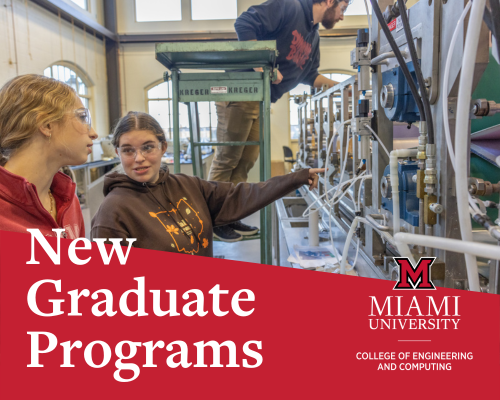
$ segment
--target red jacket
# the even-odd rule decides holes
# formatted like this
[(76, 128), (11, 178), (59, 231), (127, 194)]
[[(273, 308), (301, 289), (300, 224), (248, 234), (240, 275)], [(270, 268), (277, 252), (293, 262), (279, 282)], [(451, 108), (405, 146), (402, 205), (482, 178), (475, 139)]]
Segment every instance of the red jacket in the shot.
[(72, 239), (85, 236), (84, 222), (79, 202), (75, 192), (75, 185), (69, 177), (60, 172), (55, 175), (51, 187), (51, 192), (56, 202), (57, 214), (57, 223), (43, 206), (40, 201), (37, 192), (36, 187), (25, 179), (8, 171), (0, 166), (0, 230), (19, 232), (26, 232), (26, 229), (39, 229), (44, 236), (56, 236), (52, 229), (61, 228), (65, 229), (66, 234), (61, 236)]

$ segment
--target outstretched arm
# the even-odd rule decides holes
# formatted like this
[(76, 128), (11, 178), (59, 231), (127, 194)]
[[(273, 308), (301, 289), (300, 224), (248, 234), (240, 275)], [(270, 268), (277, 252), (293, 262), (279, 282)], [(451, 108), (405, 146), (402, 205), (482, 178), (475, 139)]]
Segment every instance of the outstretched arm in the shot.
[(317, 174), (323, 172), (325, 169), (305, 169), (298, 172), (282, 176), (277, 176), (266, 181), (253, 184), (249, 183), (240, 183), (235, 186), (234, 184), (225, 182), (210, 182), (199, 180), (202, 192), (207, 202), (212, 218), (214, 226), (227, 224), (242, 219), (268, 205), (292, 191), (304, 185), (308, 184), (311, 189), (317, 186), (319, 178)]

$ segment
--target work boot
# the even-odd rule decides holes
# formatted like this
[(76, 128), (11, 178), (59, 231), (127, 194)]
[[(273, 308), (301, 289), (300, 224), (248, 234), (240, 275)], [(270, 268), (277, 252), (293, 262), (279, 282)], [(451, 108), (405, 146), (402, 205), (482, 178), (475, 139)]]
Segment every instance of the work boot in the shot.
[(237, 233), (228, 225), (224, 225), (222, 226), (214, 227), (213, 230), (213, 235), (221, 241), (228, 242), (236, 242), (242, 240), (242, 235), (238, 233)]
[(231, 228), (237, 233), (244, 236), (249, 236), (257, 234), (259, 230), (260, 229), (254, 226), (250, 226), (245, 224), (240, 221), (237, 221), (227, 225)]

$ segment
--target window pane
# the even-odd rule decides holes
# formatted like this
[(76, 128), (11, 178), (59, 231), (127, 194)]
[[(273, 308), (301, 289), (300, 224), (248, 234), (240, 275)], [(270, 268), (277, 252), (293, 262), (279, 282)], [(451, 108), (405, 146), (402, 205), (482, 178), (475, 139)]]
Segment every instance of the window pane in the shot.
[(148, 104), (149, 114), (158, 121), (160, 125), (164, 130), (168, 130), (170, 127), (169, 123), (168, 106), (169, 100), (158, 100), (156, 101), (149, 101)]
[(237, 0), (213, 0), (209, 1), (205, 0), (191, 0), (191, 8), (192, 20), (212, 20), (235, 19), (237, 18)]
[(347, 79), (351, 77), (352, 75), (337, 73), (332, 73), (327, 75), (330, 75), (330, 79), (331, 79), (338, 82), (342, 82)]
[(290, 124), (293, 125), (298, 125), (298, 105), (295, 103), (293, 98), (291, 98), (290, 101)]
[(70, 0), (74, 3), (80, 7), (85, 10), (88, 10), (87, 0)]
[(169, 82), (165, 82), (158, 85), (148, 90), (148, 97), (149, 99), (162, 98), (164, 99), (169, 98), (169, 90), (170, 80)]
[(48, 77), (52, 77), (51, 68), (49, 67), (50, 68), (46, 68), (44, 71), (44, 76)]
[(210, 124), (209, 106), (209, 102), (199, 102), (198, 105), (199, 116), (200, 128), (209, 128)]
[(163, 21), (182, 21), (181, 6), (181, 0), (136, 0), (136, 22)]
[[(352, 0), (352, 2), (348, 7), (346, 11), (345, 15), (365, 15), (366, 17), (366, 10), (364, 0)], [(368, 8), (370, 15), (372, 11), (371, 2), (367, 0)]]
[(188, 138), (190, 137), (189, 126), (189, 121), (188, 108), (186, 104), (180, 102), (179, 107), (179, 134), (180, 138)]
[(305, 92), (308, 94), (310, 94), (310, 86), (304, 84), (300, 84), (297, 86), (289, 92), (291, 96), (292, 95), (301, 95)]
[(86, 85), (85, 85), (79, 77), (77, 77), (78, 89), (78, 94), (81, 95), (87, 95), (88, 93)]
[(85, 108), (87, 108), (88, 110), (89, 106), (89, 99), (80, 97), (81, 100), (84, 107)]

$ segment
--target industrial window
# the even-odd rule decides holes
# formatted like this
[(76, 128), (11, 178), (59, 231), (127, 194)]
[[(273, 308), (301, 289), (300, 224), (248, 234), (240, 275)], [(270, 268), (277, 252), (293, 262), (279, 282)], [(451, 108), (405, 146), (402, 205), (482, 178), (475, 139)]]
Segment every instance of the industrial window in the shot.
[(237, 0), (213, 0), (209, 1), (205, 0), (191, 0), (191, 10), (192, 20), (212, 20), (237, 19)]
[[(290, 121), (290, 132), (292, 140), (297, 140), (299, 137), (298, 106), (295, 102), (295, 96), (300, 96), (305, 94), (310, 95), (311, 91), (311, 86), (300, 84), (289, 92), (289, 99)], [(338, 73), (321, 73), (328, 78), (338, 82), (341, 82), (351, 77), (352, 76), (348, 74)], [(309, 111), (311, 111), (314, 106), (312, 102), (310, 104)]]
[(299, 84), (299, 85), (289, 92), (290, 125), (291, 135), (291, 140), (297, 140), (299, 137), (299, 131), (298, 110), (299, 110), (298, 106), (295, 102), (295, 95), (302, 95), (306, 94), (309, 95), (311, 91), (311, 87), (303, 84)]
[(136, 21), (139, 22), (166, 21), (182, 21), (181, 0), (135, 0), (136, 16)]
[[(356, 0), (352, 0), (351, 4), (348, 7), (345, 14), (346, 16), (351, 15), (366, 15), (366, 13), (365, 0)], [(366, 0), (367, 2), (368, 8), (370, 15), (372, 12), (372, 8), (370, 0)]]
[(88, 11), (88, 1), (86, 0), (70, 0), (74, 3), (83, 9)]
[[(147, 107), (148, 113), (156, 119), (164, 130), (168, 139), (173, 139), (172, 99), (171, 95), (172, 91), (171, 81), (164, 82), (151, 86), (147, 89)], [(214, 102), (199, 102), (198, 106), (200, 129), (201, 139), (209, 141), (216, 139), (217, 116)], [(179, 103), (179, 110), (180, 138), (189, 138), (189, 120), (188, 107), (183, 103)]]
[(67, 84), (72, 87), (76, 91), (80, 98), (85, 108), (89, 108), (90, 101), (91, 97), (88, 85), (80, 75), (72, 69), (66, 66), (62, 65), (53, 65), (44, 70), (44, 75), (58, 80), (63, 82)]

